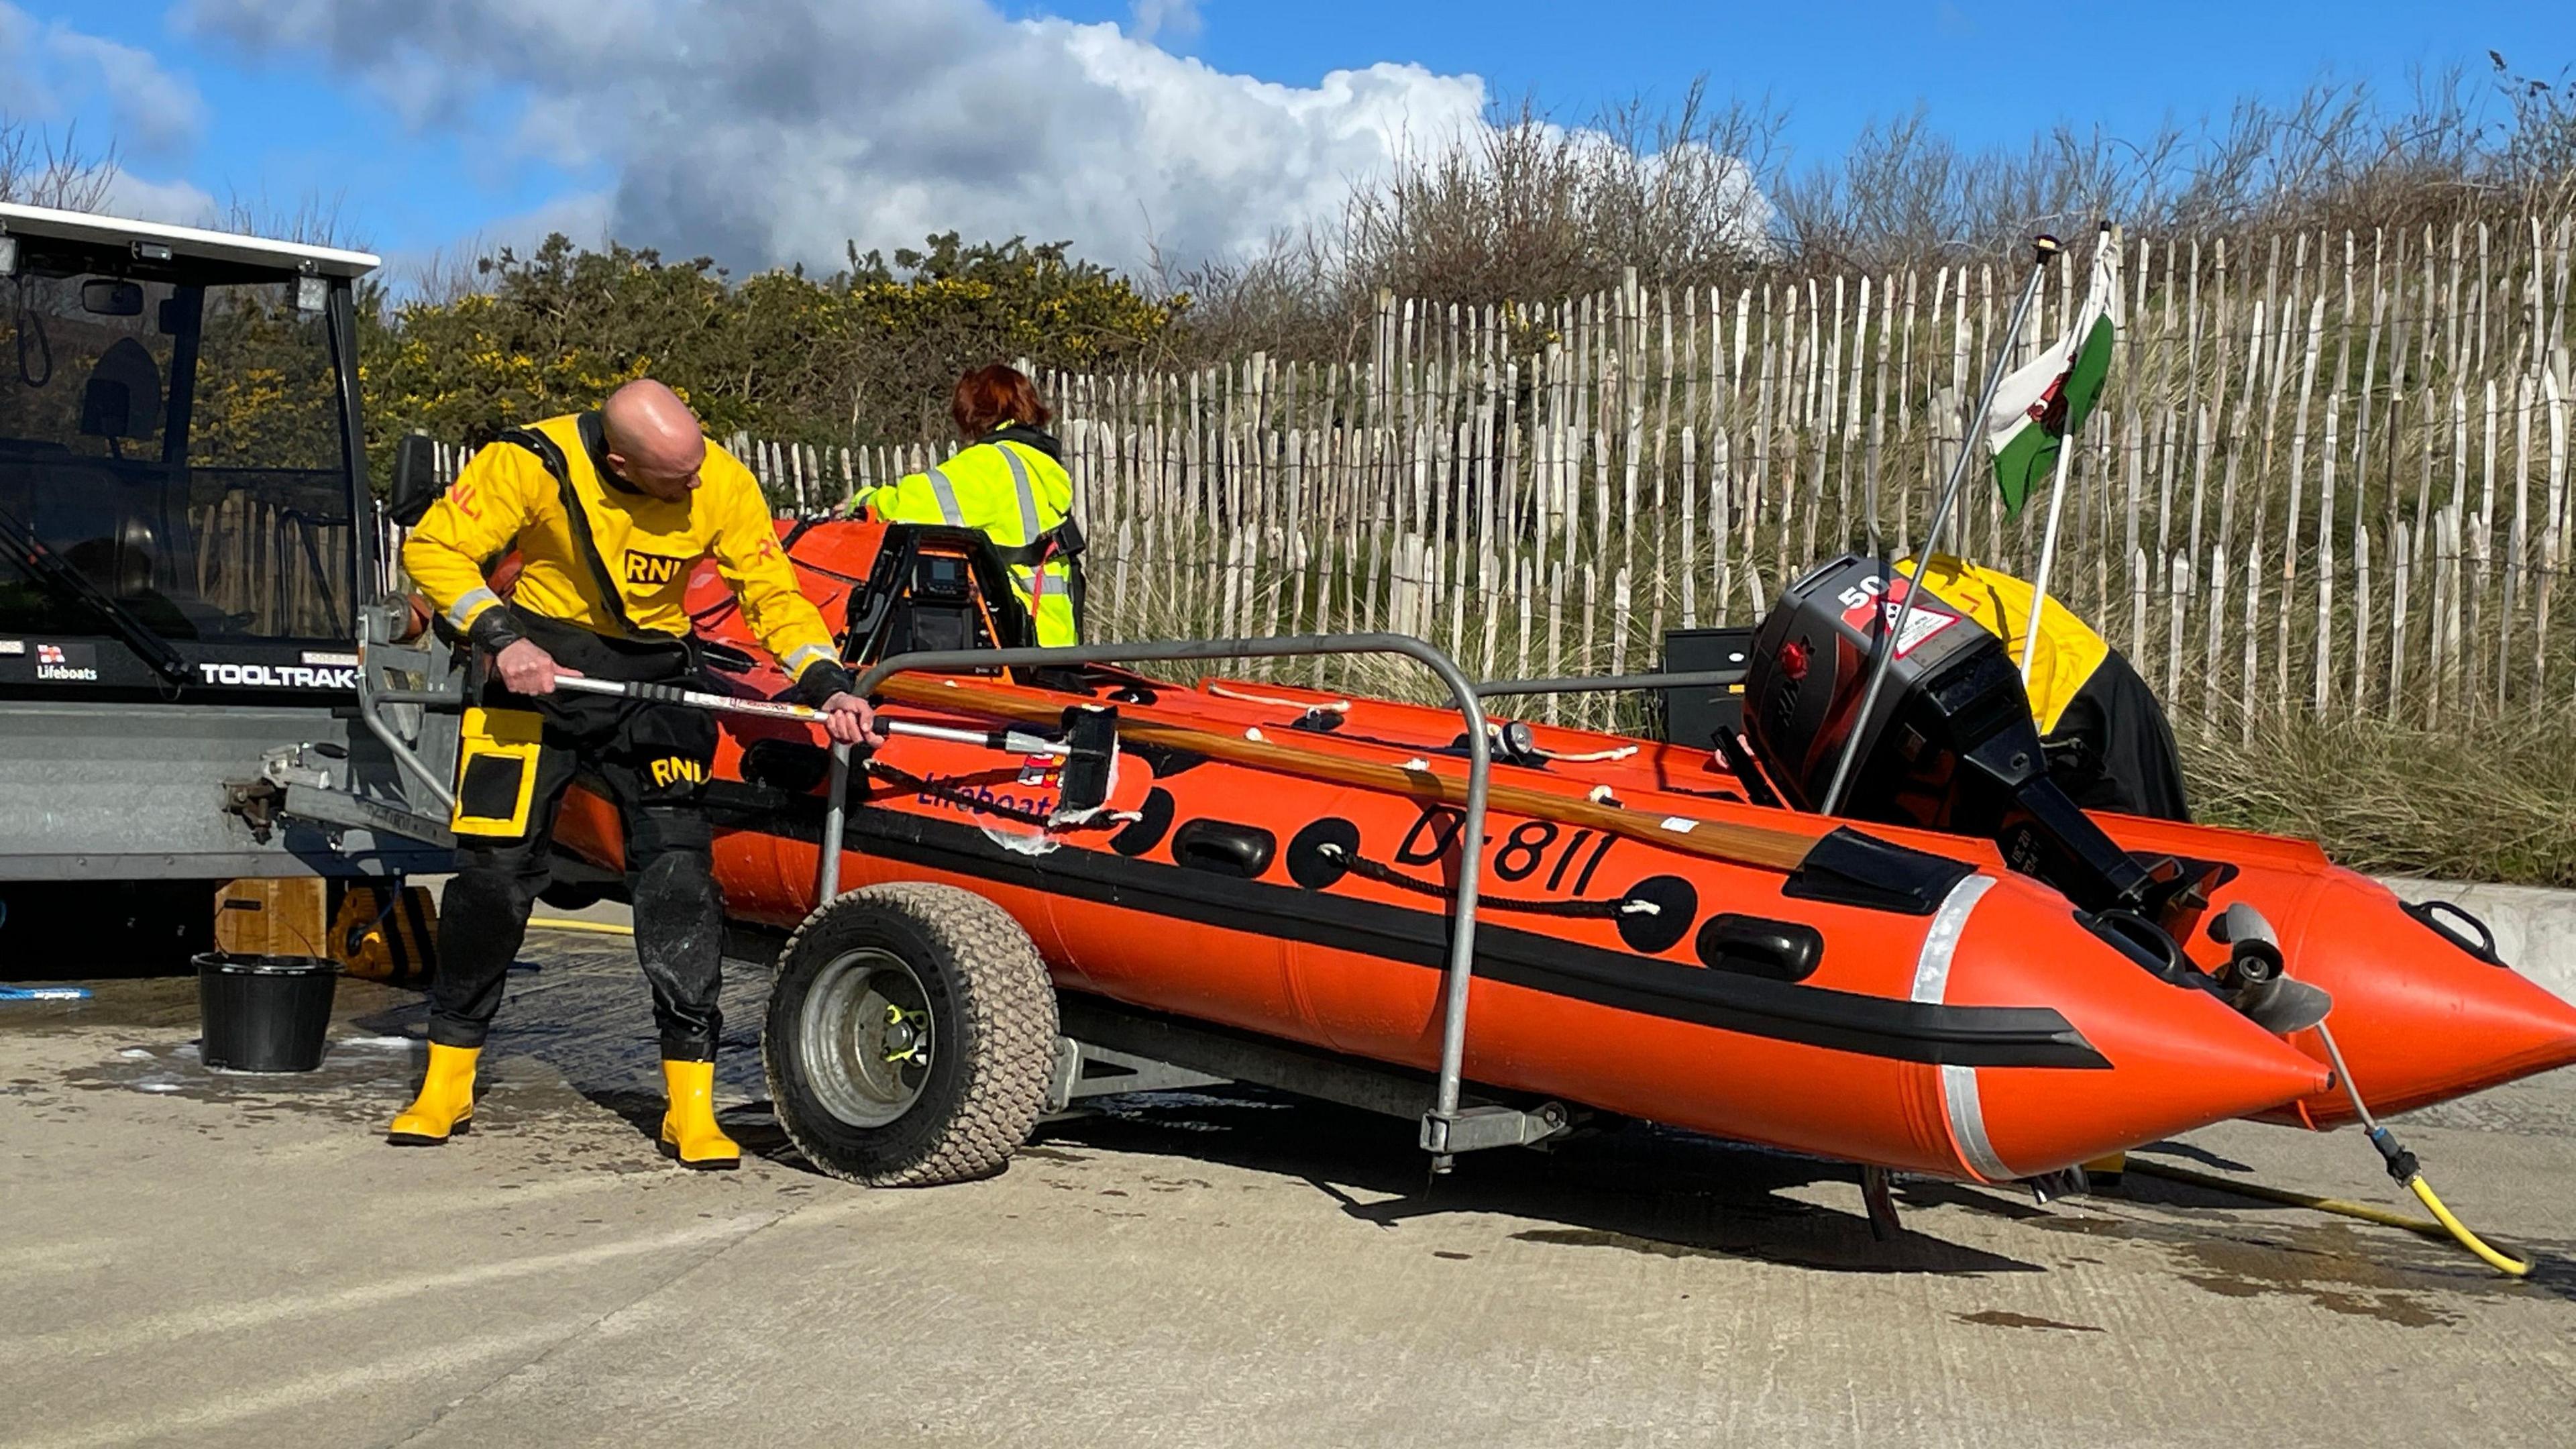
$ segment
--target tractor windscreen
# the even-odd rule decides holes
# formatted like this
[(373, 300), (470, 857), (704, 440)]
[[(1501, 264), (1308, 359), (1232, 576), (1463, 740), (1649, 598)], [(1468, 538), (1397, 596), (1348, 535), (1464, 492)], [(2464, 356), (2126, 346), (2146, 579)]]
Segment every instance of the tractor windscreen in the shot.
[[(114, 251), (27, 239), (19, 275), (0, 279), (0, 508), (143, 627), (174, 640), (327, 640), (347, 635), (353, 604), (352, 494), (336, 361), (326, 312), (298, 310), (294, 279), (233, 268), (130, 262)], [(83, 595), (0, 548), (0, 635), (95, 635), (118, 632)]]

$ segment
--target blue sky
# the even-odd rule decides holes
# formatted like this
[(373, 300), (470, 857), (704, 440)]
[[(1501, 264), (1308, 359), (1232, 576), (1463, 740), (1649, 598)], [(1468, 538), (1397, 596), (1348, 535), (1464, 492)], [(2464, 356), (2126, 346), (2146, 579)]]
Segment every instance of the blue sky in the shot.
[(2063, 120), (2132, 135), (2220, 111), (2242, 94), (2284, 97), (2325, 73), (2402, 89), (2412, 67), (2462, 65), (2482, 85), (2488, 49), (2548, 77), (2576, 61), (2576, 5), (2562, 3), (2173, 4), (2043, 8), (1967, 0), (1876, 0), (1838, 5), (1238, 3), (1234, 0), (909, 0), (757, 0), (711, 9), (682, 0), (79, 0), (0, 0), (0, 92), (22, 119), (118, 140), (131, 178), (123, 203), (173, 213), (238, 194), (282, 211), (316, 198), (336, 208), (343, 231), (399, 258), (526, 238), (554, 225), (712, 253), (740, 268), (793, 259), (829, 264), (843, 236), (891, 246), (934, 224), (1074, 237), (1087, 251), (1134, 264), (1149, 236), (1171, 256), (1225, 250), (1322, 211), (1382, 150), (1383, 134), (1463, 124), (1480, 100), (1534, 93), (1567, 123), (1630, 94), (1669, 99), (1704, 72), (1717, 92), (1768, 96), (1790, 114), (1787, 138), (1801, 161), (1830, 160), (1865, 122), (1927, 105), (1937, 126), (1967, 144), (2014, 143)]

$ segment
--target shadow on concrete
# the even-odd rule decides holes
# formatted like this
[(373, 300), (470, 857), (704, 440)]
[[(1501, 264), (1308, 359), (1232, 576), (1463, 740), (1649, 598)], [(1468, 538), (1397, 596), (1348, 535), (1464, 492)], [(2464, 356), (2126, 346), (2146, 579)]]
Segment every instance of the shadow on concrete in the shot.
[[(1834, 1272), (1965, 1274), (2041, 1271), (2038, 1265), (1912, 1232), (1879, 1242), (1861, 1211), (1852, 1167), (1635, 1123), (1575, 1136), (1550, 1151), (1502, 1150), (1460, 1156), (1452, 1173), (1433, 1179), (1409, 1122), (1246, 1087), (1098, 1099), (1094, 1113), (1042, 1127), (1037, 1143), (1058, 1152), (1084, 1147), (1212, 1162), (1304, 1181), (1339, 1212), (1393, 1231), (1414, 1218), (1451, 1213), (1497, 1213), (1549, 1224), (1515, 1233), (1520, 1241), (1651, 1254), (1753, 1259)], [(1849, 1195), (1849, 1208), (1817, 1205), (1791, 1193), (1816, 1185), (1830, 1197)], [(1937, 1193), (1981, 1200), (1972, 1190), (1921, 1184)], [(1925, 1206), (1936, 1199), (1907, 1186), (1908, 1197)]]

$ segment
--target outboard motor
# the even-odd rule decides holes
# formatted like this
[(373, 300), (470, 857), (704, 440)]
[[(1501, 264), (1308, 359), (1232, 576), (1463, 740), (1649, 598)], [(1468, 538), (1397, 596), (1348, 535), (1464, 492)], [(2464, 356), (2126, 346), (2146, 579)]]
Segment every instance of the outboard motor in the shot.
[[(2015, 869), (2049, 881), (2084, 910), (2157, 913), (2184, 882), (2176, 862), (2142, 865), (2099, 829), (2052, 779), (2020, 675), (2000, 640), (1925, 590), (1916, 597), (1901, 639), (1887, 640), (1910, 582), (1860, 555), (1845, 555), (1794, 581), (1767, 616), (1756, 638), (1745, 689), (1744, 732), (1778, 790), (1799, 809), (1820, 810), (1843, 747), (1856, 733), (1861, 742), (1842, 812), (1850, 817), (1995, 839)], [(1888, 678), (1870, 718), (1859, 718), (1874, 649), (1893, 643)]]

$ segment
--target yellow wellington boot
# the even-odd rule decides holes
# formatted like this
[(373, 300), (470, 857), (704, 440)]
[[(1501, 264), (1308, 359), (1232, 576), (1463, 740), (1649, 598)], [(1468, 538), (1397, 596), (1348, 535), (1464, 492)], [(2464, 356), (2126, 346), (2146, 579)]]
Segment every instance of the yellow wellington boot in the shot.
[(695, 1170), (729, 1170), (739, 1167), (741, 1150), (717, 1125), (712, 1108), (713, 1062), (666, 1059), (662, 1064), (670, 1104), (661, 1125), (660, 1142), (664, 1154)]
[(387, 1141), (398, 1146), (437, 1146), (454, 1134), (470, 1130), (474, 1082), (480, 1048), (463, 1048), (431, 1043), (424, 1081), (414, 1102), (391, 1122)]

